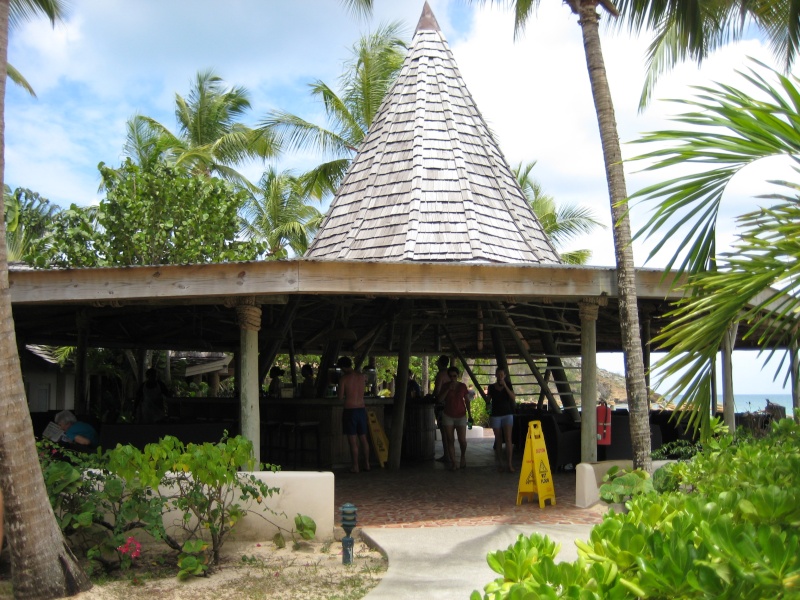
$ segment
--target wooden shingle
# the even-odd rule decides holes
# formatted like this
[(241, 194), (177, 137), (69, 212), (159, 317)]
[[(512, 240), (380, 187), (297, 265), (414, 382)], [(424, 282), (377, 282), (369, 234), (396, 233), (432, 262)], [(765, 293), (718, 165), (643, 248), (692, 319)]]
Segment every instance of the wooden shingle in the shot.
[(305, 257), (324, 260), (437, 261), (552, 264), (561, 260), (525, 199), (497, 143), (483, 119), (463, 81), (449, 47), (427, 3), (404, 62), (333, 201), (320, 229)]

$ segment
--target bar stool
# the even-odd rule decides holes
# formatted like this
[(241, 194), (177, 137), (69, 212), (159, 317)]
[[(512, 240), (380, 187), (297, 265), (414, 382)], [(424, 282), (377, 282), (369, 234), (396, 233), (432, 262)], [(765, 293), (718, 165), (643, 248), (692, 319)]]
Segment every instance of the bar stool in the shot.
[[(320, 427), (320, 421), (300, 420), (296, 407), (291, 412), (295, 418), (282, 421), (279, 429), (280, 443), (283, 453), (283, 462), (288, 466), (289, 454), (292, 453), (292, 468), (297, 471), (298, 463), (303, 463), (307, 454), (315, 453), (316, 463), (316, 469), (320, 470), (321, 460)], [(314, 440), (314, 448), (306, 448), (306, 442), (309, 437)]]

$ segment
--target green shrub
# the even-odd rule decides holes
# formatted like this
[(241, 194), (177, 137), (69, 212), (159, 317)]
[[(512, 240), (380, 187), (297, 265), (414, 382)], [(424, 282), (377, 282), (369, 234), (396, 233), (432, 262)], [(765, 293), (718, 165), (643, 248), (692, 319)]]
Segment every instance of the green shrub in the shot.
[[(40, 443), (40, 461), (50, 500), (65, 536), (76, 549), (85, 551), (92, 564), (110, 568), (130, 563), (129, 532), (134, 529), (141, 529), (179, 553), (180, 577), (204, 574), (209, 563), (217, 565), (223, 544), (229, 533), (254, 504), (262, 505), (256, 513), (266, 519), (265, 513), (276, 514), (263, 502), (279, 490), (270, 487), (253, 475), (241, 471), (253, 469), (252, 442), (240, 436), (229, 439), (226, 434), (219, 443), (184, 444), (170, 435), (141, 451), (130, 445), (117, 447), (103, 454), (88, 455), (65, 452), (47, 443)], [(174, 510), (184, 515), (176, 524), (183, 530), (186, 540), (183, 544), (167, 533), (163, 525), (164, 514)], [(316, 525), (310, 517), (300, 515), (294, 520), (299, 534), (305, 539), (313, 537)]]
[(636, 496), (650, 493), (654, 491), (652, 481), (649, 473), (641, 469), (637, 469), (629, 471), (621, 469), (617, 466), (612, 466), (603, 477), (603, 483), (599, 489), (599, 493), (600, 499), (610, 504), (615, 503), (622, 503), (627, 501)]
[[(531, 537), (530, 542), (509, 547), (504, 556), (506, 562), (525, 567), (497, 570), (496, 552), (489, 555), (488, 563), (504, 577), (485, 585), (483, 596), (475, 590), (472, 600), (518, 598), (656, 599), (687, 598), (752, 600), (800, 597), (800, 480), (800, 427), (789, 418), (773, 424), (771, 433), (764, 439), (722, 437), (708, 441), (701, 452), (688, 462), (675, 463), (653, 480), (670, 492), (634, 495), (628, 502), (629, 512), (622, 514), (610, 513), (591, 531), (589, 540), (577, 542), (579, 558), (575, 563), (555, 563), (553, 557), (538, 550), (532, 554), (530, 549), (546, 547), (547, 542)], [(529, 555), (536, 559), (524, 562)]]
[(652, 452), (650, 457), (654, 460), (688, 460), (694, 456), (700, 451), (702, 447), (699, 443), (692, 442), (685, 440), (680, 439), (664, 444)]
[(486, 404), (480, 394), (476, 394), (475, 398), (472, 401), (470, 407), (474, 425), (486, 428), (489, 428), (489, 414), (487, 413)]

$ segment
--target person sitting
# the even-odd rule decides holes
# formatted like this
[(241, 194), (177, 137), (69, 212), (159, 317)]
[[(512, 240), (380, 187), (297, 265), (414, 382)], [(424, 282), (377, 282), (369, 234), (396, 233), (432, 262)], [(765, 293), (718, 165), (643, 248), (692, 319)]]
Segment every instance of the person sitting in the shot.
[(269, 376), (271, 379), (268, 389), (268, 396), (274, 399), (278, 399), (282, 398), (282, 383), (280, 378), (285, 374), (284, 370), (277, 366), (273, 366), (269, 372)]
[(301, 385), (301, 398), (312, 398), (316, 397), (316, 388), (314, 380), (314, 371), (312, 365), (307, 363), (301, 367), (301, 374), (303, 378)]
[(415, 381), (413, 372), (410, 368), (408, 373), (407, 394), (407, 401), (414, 402), (422, 400), (422, 393), (419, 384)]
[(98, 446), (98, 435), (95, 429), (87, 423), (78, 421), (75, 415), (69, 410), (63, 410), (55, 415), (54, 422), (63, 430), (62, 441), (78, 449), (85, 450), (92, 450)]

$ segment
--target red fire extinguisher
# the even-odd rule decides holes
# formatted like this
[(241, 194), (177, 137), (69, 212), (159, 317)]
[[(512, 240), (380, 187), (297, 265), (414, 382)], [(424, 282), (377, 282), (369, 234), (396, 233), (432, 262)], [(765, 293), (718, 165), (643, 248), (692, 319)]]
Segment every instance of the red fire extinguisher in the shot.
[(597, 408), (596, 414), (597, 416), (597, 445), (611, 445), (611, 409), (606, 401), (601, 401)]

